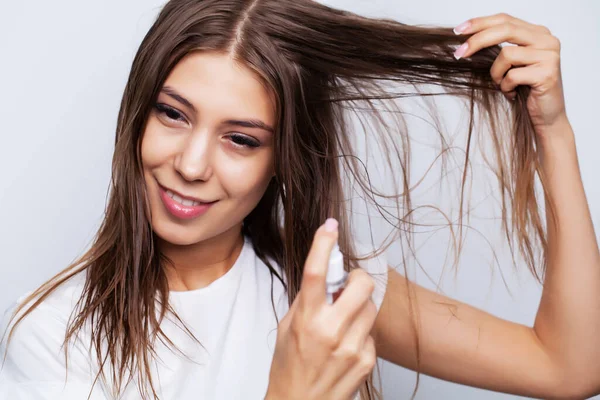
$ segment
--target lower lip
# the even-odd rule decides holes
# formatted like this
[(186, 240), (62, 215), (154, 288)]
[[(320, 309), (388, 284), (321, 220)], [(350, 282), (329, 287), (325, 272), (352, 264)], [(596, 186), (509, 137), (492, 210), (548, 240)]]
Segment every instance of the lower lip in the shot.
[(159, 187), (160, 193), (161, 198), (167, 210), (174, 216), (181, 219), (191, 219), (199, 216), (205, 213), (215, 202), (209, 203), (205, 203), (195, 206), (186, 206), (181, 204), (177, 202), (167, 195), (166, 191), (161, 187)]

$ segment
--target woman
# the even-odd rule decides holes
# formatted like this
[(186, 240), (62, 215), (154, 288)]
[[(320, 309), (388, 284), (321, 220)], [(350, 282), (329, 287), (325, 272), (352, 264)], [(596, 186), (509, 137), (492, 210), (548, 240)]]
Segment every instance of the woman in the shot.
[[(21, 301), (7, 327), (5, 362), (0, 377), (1, 397), (13, 399), (197, 398), (348, 399), (358, 390), (362, 399), (378, 398), (371, 376), (376, 356), (442, 379), (503, 392), (546, 398), (581, 398), (600, 392), (600, 352), (595, 333), (599, 327), (600, 257), (578, 169), (573, 134), (565, 111), (559, 67), (559, 41), (546, 29), (503, 14), (473, 19), (455, 29), (414, 27), (387, 20), (369, 19), (307, 1), (173, 0), (167, 3), (137, 51), (121, 105), (116, 136), (112, 188), (105, 219), (90, 250), (81, 259)], [(357, 256), (366, 250), (352, 240), (342, 187), (342, 174), (347, 168), (370, 198), (378, 196), (361, 175), (341, 111), (363, 100), (378, 114), (371, 101), (400, 97), (378, 81), (440, 85), (446, 92), (470, 101), (472, 123), (476, 107), (490, 123), (507, 232), (512, 233), (531, 270), (544, 278), (544, 293), (533, 329), (512, 323), (412, 284), (386, 265), (378, 251), (369, 259)], [(328, 255), (337, 240), (346, 257), (350, 276), (346, 289), (332, 306), (325, 301), (324, 284)], [(541, 177), (549, 213), (544, 230), (534, 191), (534, 177)], [(398, 138), (405, 144), (396, 156), (408, 164), (409, 144), (400, 131), (380, 138), (390, 148)], [(410, 197), (401, 197), (407, 213), (396, 216), (400, 229), (410, 225)], [(501, 128), (502, 110), (509, 104), (510, 133)], [(519, 45), (501, 48), (496, 45), (508, 41)], [(539, 245), (543, 252), (541, 261), (535, 257)]]

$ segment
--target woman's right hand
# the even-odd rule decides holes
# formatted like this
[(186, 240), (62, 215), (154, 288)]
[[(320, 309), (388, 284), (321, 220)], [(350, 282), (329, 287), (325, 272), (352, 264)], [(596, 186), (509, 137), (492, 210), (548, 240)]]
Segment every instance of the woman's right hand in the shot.
[(364, 270), (358, 269), (351, 271), (346, 288), (333, 304), (326, 302), (326, 276), (329, 256), (338, 237), (336, 220), (328, 220), (316, 233), (304, 267), (301, 288), (289, 311), (279, 323), (275, 350), (270, 372), (269, 385), (265, 400), (294, 399), (310, 400), (315, 399), (350, 399), (372, 371), (376, 361), (375, 344), (370, 334), (377, 314), (376, 305), (370, 300), (374, 287), (374, 281)]

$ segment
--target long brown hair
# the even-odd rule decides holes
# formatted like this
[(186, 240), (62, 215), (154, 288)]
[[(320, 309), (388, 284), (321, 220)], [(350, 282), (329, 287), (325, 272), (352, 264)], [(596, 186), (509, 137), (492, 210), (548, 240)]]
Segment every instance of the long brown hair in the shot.
[[(351, 229), (343, 182), (345, 174), (353, 178), (353, 191), (361, 190), (364, 197), (377, 206), (381, 199), (396, 201), (395, 213), (380, 205), (376, 209), (406, 239), (411, 233), (410, 136), (402, 129), (388, 129), (378, 102), (402, 124), (402, 111), (391, 101), (406, 96), (457, 96), (469, 106), (469, 129), (466, 142), (458, 227), (462, 227), (465, 180), (473, 141), (479, 130), (477, 115), (494, 147), (490, 161), (498, 179), (504, 228), (508, 242), (515, 245), (538, 280), (545, 269), (546, 242), (534, 186), (539, 170), (534, 131), (526, 108), (527, 88), (519, 88), (516, 101), (508, 102), (491, 79), (489, 70), (501, 48), (497, 46), (482, 50), (468, 60), (455, 60), (453, 50), (466, 39), (455, 35), (450, 28), (406, 25), (393, 20), (368, 18), (306, 0), (169, 0), (139, 46), (122, 99), (117, 124), (110, 195), (103, 222), (89, 250), (78, 260), (35, 291), (13, 314), (13, 320), (26, 304), (35, 300), (15, 325), (60, 286), (76, 274), (86, 271), (84, 290), (66, 331), (65, 344), (91, 320), (91, 345), (99, 359), (100, 374), (108, 362), (117, 394), (137, 373), (141, 397), (158, 399), (149, 369), (154, 341), (158, 337), (173, 345), (159, 327), (164, 316), (175, 311), (168, 304), (169, 287), (162, 265), (167, 260), (156, 248), (146, 196), (140, 156), (140, 142), (148, 115), (168, 74), (183, 57), (193, 51), (220, 51), (254, 70), (275, 96), (277, 123), (275, 141), (276, 174), (256, 208), (244, 219), (243, 234), (250, 237), (257, 255), (266, 262), (270, 258), (281, 267), (291, 303), (299, 291), (304, 262), (316, 229), (328, 216), (340, 220), (340, 245), (346, 256), (348, 269), (356, 268), (359, 260), (352, 245)], [(391, 196), (374, 189), (354, 146), (345, 113), (365, 110), (382, 129), (367, 129), (366, 135), (376, 137), (390, 164), (400, 165), (401, 190)], [(364, 400), (379, 397), (371, 376), (360, 390)], [(424, 92), (420, 85), (431, 85), (439, 91)], [(448, 147), (442, 139), (442, 155)], [(399, 92), (401, 85), (412, 89)], [(460, 249), (460, 230), (456, 246)]]

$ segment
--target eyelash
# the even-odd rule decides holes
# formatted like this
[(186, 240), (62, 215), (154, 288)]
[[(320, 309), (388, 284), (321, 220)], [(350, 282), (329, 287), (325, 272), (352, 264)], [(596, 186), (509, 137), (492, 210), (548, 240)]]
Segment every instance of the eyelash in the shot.
[[(159, 114), (163, 115), (168, 119), (177, 122), (185, 122), (185, 117), (179, 112), (173, 108), (164, 104), (160, 103), (156, 103), (155, 108)], [(244, 135), (232, 134), (228, 137), (230, 137), (231, 141), (236, 147), (243, 148), (255, 148), (260, 147), (260, 143)], [(171, 116), (168, 116), (170, 112)]]

